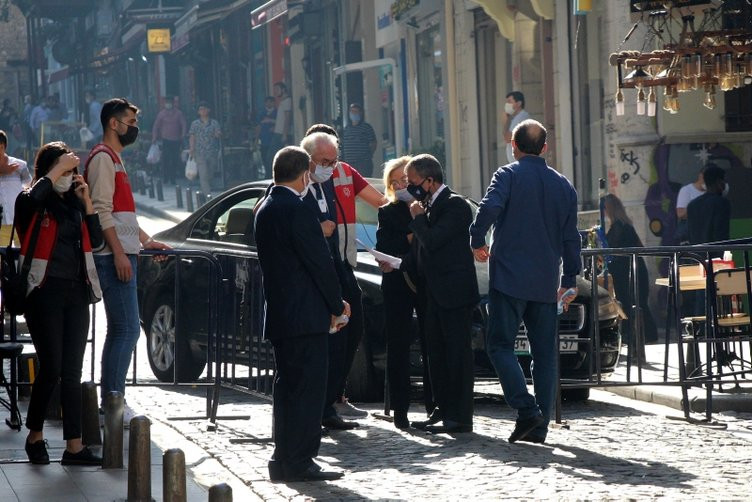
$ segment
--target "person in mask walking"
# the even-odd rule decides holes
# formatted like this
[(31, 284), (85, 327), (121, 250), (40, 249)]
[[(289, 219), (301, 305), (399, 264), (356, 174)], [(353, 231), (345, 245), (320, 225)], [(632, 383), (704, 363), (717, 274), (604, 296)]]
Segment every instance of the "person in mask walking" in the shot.
[(161, 157), (162, 171), (162, 181), (168, 183), (175, 183), (179, 176), (181, 164), (180, 155), (182, 147), (182, 142), (187, 130), (186, 121), (181, 110), (174, 108), (174, 99), (171, 95), (164, 98), (164, 107), (158, 114), (155, 120), (152, 130), (152, 144), (162, 141), (162, 153)]
[(349, 109), (349, 116), (350, 124), (344, 129), (342, 141), (342, 146), (343, 160), (357, 169), (362, 176), (367, 177), (373, 176), (373, 155), (376, 149), (377, 141), (373, 127), (363, 120), (363, 109), (358, 103), (352, 103)]
[(506, 101), (504, 105), (504, 137), (506, 144), (506, 152), (508, 163), (512, 163), (516, 161), (513, 154), (512, 139), (512, 132), (517, 125), (531, 117), (524, 108), (525, 104), (525, 99), (523, 93), (516, 91), (512, 91), (506, 95)]
[(140, 228), (136, 217), (134, 200), (125, 166), (120, 155), (123, 149), (136, 141), (139, 133), (137, 113), (139, 109), (124, 98), (113, 98), (102, 104), (101, 123), (103, 130), (103, 142), (95, 146), (90, 153), (86, 166), (85, 177), (89, 185), (94, 209), (98, 212), (106, 246), (93, 257), (101, 284), (107, 319), (107, 332), (101, 358), (101, 387), (102, 397), (111, 391), (125, 392), (125, 381), (134, 348), (140, 333), (136, 275), (137, 257), (140, 249), (170, 249), (167, 245), (156, 241)]

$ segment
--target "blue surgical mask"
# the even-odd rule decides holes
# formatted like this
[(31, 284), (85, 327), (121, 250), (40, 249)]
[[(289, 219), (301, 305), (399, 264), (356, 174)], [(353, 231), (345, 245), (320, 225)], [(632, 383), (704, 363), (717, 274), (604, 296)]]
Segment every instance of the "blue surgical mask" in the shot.
[(332, 166), (327, 167), (322, 165), (316, 165), (314, 173), (311, 174), (311, 178), (314, 182), (321, 183), (325, 182), (332, 176), (334, 167)]
[(395, 195), (397, 199), (398, 200), (404, 202), (409, 203), (415, 200), (413, 196), (411, 195), (407, 189), (408, 188), (403, 188), (405, 189), (400, 189), (395, 191)]
[(349, 115), (351, 122), (358, 123), (361, 121), (361, 114), (357, 113), (350, 112)]

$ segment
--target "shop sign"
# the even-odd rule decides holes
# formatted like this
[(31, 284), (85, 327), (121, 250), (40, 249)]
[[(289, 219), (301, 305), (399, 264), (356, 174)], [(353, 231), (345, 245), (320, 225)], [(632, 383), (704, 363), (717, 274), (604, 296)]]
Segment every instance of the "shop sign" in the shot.
[(374, 16), (376, 21), (375, 40), (375, 44), (377, 48), (381, 48), (391, 43), (399, 40), (399, 26), (392, 16), (391, 8), (394, 0), (374, 0)]
[(149, 52), (170, 52), (171, 48), (170, 28), (154, 28), (147, 30), (147, 46)]
[(392, 3), (390, 10), (392, 17), (396, 20), (400, 20), (406, 13), (415, 7), (420, 4), (420, 0), (397, 0)]
[(287, 0), (271, 0), (251, 12), (251, 23), (252, 29), (256, 29), (273, 20), (285, 14), (288, 9), (287, 4)]

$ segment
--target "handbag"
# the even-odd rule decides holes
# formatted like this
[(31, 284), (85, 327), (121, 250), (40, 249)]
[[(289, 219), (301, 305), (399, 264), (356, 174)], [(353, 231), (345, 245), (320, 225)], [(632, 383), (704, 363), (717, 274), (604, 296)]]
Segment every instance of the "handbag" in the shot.
[(13, 315), (22, 315), (26, 312), (27, 302), (28, 276), (42, 221), (42, 211), (39, 211), (30, 239), (29, 246), (19, 273), (13, 255), (13, 235), (16, 227), (14, 218), (9, 245), (2, 256), (2, 261), (0, 273), (0, 285), (2, 293), (2, 304), (6, 313)]
[(148, 164), (159, 164), (161, 157), (161, 151), (159, 146), (157, 143), (153, 143), (149, 148), (146, 160)]
[(198, 173), (197, 165), (195, 159), (190, 155), (185, 166), (185, 176), (188, 180), (192, 180), (197, 177)]

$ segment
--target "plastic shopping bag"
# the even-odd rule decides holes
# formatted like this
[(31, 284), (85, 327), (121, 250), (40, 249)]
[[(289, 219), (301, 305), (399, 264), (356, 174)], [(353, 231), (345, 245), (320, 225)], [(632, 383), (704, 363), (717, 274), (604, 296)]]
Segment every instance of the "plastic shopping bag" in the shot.
[(192, 180), (196, 178), (198, 174), (197, 164), (193, 157), (189, 156), (185, 166), (185, 176), (188, 180)]
[(160, 162), (161, 156), (161, 151), (157, 143), (153, 143), (149, 148), (146, 160), (148, 164), (156, 164)]

